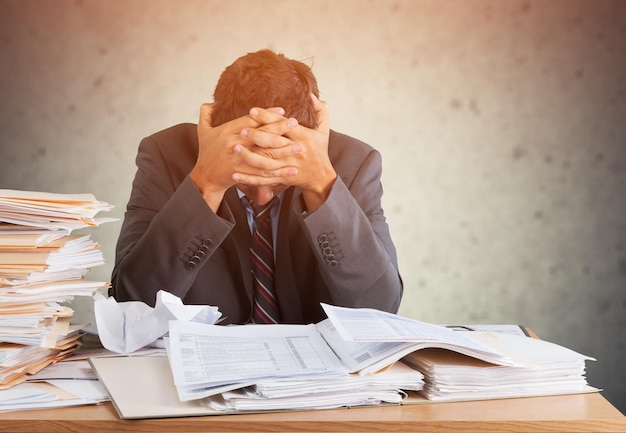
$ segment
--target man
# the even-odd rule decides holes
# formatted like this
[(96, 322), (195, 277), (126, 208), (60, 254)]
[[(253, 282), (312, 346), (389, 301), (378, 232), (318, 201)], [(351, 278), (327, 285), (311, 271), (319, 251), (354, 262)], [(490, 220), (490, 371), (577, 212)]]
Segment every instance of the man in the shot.
[(268, 264), (273, 306), (278, 316), (272, 322), (291, 323), (315, 323), (325, 318), (320, 302), (351, 307), (369, 307), (397, 313), (403, 290), (397, 267), (397, 258), (381, 204), (381, 155), (367, 144), (330, 130), (326, 104), (320, 100), (316, 81), (309, 67), (267, 49), (241, 57), (223, 72), (216, 87), (213, 103), (201, 106), (198, 125), (180, 124), (142, 139), (136, 161), (138, 167), (118, 243), (110, 293), (117, 301), (138, 300), (154, 305), (156, 293), (162, 289), (177, 295), (187, 304), (213, 305), (219, 307), (226, 323), (259, 322), (254, 317), (258, 260), (251, 259), (250, 252), (258, 223), (253, 212), (253, 206), (269, 205), (271, 232), (266, 251), (276, 260)]

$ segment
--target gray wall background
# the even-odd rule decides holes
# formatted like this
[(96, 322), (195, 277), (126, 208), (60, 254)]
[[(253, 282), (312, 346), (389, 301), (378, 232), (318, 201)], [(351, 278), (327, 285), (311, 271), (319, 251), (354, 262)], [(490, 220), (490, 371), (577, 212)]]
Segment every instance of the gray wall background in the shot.
[[(384, 163), (385, 207), (396, 245), (406, 289), (400, 314), (435, 323), (518, 323), (530, 326), (542, 337), (598, 358), (589, 365), (589, 380), (622, 411), (626, 411), (624, 360), (626, 356), (626, 71), (626, 1), (586, 1), (410, 0), (274, 1), (67, 1), (0, 0), (0, 188), (65, 192), (89, 192), (117, 207), (110, 215), (122, 218), (135, 168), (134, 159), (140, 138), (177, 122), (196, 121), (199, 104), (210, 100), (220, 71), (242, 54), (267, 47), (312, 64), (324, 99), (330, 103), (332, 127), (370, 143), (381, 151)], [(108, 265), (93, 269), (90, 279), (109, 280), (120, 223), (110, 223), (93, 230), (93, 237), (101, 242)], [(77, 316), (88, 315), (90, 304), (76, 302)]]

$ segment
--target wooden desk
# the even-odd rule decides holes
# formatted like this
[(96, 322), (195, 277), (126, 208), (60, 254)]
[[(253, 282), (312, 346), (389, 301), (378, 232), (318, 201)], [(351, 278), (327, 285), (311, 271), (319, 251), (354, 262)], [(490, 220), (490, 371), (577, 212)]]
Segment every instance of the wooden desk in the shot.
[(278, 413), (133, 420), (120, 420), (112, 404), (41, 410), (0, 413), (0, 432), (202, 432), (251, 432), (272, 431), (330, 432), (367, 431), (419, 432), (431, 431), (462, 432), (473, 431), (498, 432), (579, 432), (626, 431), (626, 417), (598, 393), (576, 395), (452, 403), (437, 403), (407, 406), (396, 406)]

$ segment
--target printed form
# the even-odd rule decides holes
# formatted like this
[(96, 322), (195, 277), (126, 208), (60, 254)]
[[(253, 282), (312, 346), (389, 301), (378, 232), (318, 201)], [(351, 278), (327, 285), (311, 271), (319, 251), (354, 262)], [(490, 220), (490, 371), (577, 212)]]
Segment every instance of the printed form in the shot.
[(324, 340), (314, 325), (277, 325), (215, 326), (192, 322), (174, 321), (170, 323), (168, 353), (175, 384), (182, 399), (198, 398), (197, 394), (208, 395), (216, 394), (228, 388), (233, 389), (262, 380), (289, 377), (340, 374), (347, 374), (347, 369)]

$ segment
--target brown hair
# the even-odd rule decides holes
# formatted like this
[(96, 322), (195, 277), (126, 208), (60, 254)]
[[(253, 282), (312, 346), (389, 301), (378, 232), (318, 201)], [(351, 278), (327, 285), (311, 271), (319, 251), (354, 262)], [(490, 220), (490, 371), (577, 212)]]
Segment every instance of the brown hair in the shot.
[(312, 93), (319, 98), (317, 82), (309, 66), (301, 62), (287, 58), (283, 54), (279, 54), (267, 49), (259, 51), (242, 56), (224, 70), (219, 79), (214, 92), (214, 104), (212, 120), (212, 125), (216, 126), (247, 114), (251, 108), (256, 107), (262, 108), (281, 107), (285, 110), (286, 117), (294, 117), (304, 126), (315, 129), (318, 125), (317, 116), (310, 95)]

